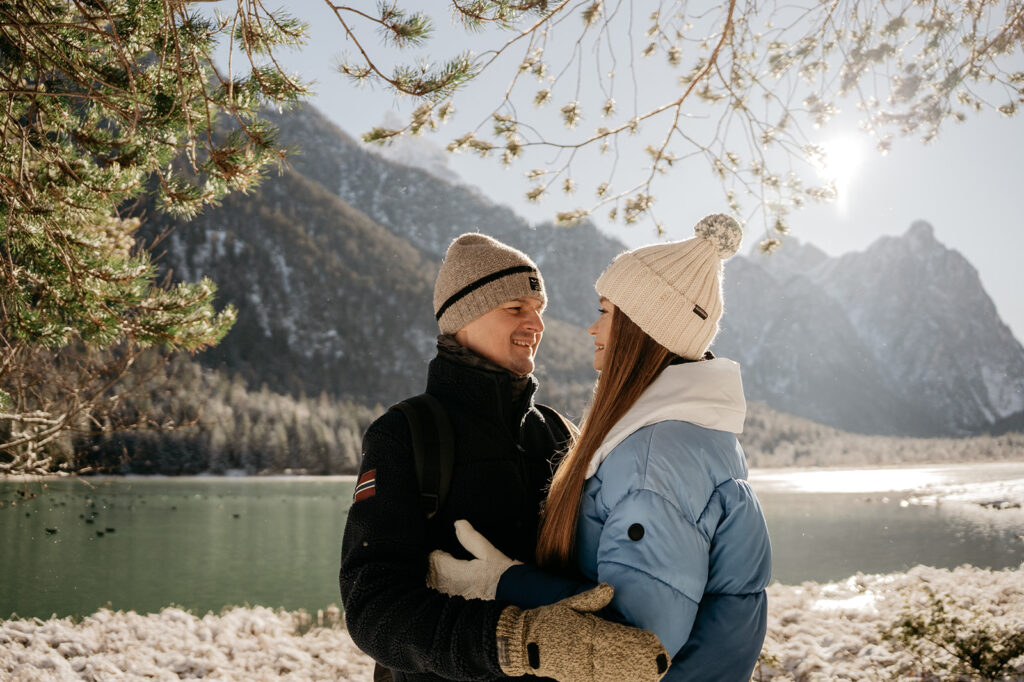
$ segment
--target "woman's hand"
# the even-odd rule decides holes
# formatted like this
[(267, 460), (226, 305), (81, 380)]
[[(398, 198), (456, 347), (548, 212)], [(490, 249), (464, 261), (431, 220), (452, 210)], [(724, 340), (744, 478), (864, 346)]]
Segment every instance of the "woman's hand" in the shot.
[(495, 547), (466, 520), (459, 520), (454, 523), (457, 538), (464, 548), (477, 558), (470, 560), (461, 560), (444, 551), (436, 550), (430, 554), (427, 578), (427, 585), (443, 593), (471, 598), (493, 600), (502, 574), (511, 566), (522, 563), (508, 557)]

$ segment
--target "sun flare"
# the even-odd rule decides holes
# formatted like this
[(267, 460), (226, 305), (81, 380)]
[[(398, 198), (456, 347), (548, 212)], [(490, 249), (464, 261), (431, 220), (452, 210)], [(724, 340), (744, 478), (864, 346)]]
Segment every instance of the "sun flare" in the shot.
[(837, 195), (837, 207), (841, 212), (845, 211), (851, 188), (864, 160), (864, 147), (865, 141), (857, 136), (848, 134), (831, 138), (822, 144), (824, 155), (819, 164), (819, 173), (822, 178), (835, 184)]

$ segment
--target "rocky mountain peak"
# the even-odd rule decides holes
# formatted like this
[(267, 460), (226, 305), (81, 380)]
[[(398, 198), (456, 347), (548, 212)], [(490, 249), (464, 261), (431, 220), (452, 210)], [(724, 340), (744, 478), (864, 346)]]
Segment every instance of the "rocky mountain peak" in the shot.
[(931, 258), (938, 254), (946, 254), (955, 253), (937, 239), (934, 228), (930, 222), (919, 218), (913, 222), (904, 234), (897, 238), (900, 243), (900, 248), (912, 259)]
[[(958, 259), (965, 260), (956, 252), (949, 249), (936, 238), (934, 228), (930, 222), (922, 219), (914, 221), (902, 235), (881, 237), (874, 242), (863, 252), (845, 255), (844, 257), (854, 261), (864, 254), (871, 254), (870, 258), (892, 258), (905, 262), (918, 262), (931, 260), (937, 257), (955, 255)], [(884, 253), (889, 256), (879, 255)]]
[[(391, 140), (390, 144), (368, 147), (372, 152), (388, 160), (401, 165), (421, 169), (440, 179), (456, 185), (461, 181), (458, 175), (449, 165), (449, 155), (443, 147), (424, 137), (405, 134)], [(395, 112), (388, 111), (381, 125), (386, 128), (401, 128), (405, 123)]]
[(938, 243), (935, 237), (933, 226), (927, 220), (919, 219), (913, 222), (903, 237), (916, 245), (922, 245), (934, 243)]
[(782, 248), (770, 254), (754, 251), (748, 258), (778, 280), (783, 281), (793, 276), (805, 275), (810, 271), (829, 259), (828, 255), (818, 247), (808, 242), (802, 242), (798, 239), (789, 237)]
[(798, 243), (791, 251), (789, 240), (778, 253), (730, 260), (726, 274), (726, 312), (716, 350), (742, 363), (749, 399), (764, 400), (777, 408), (844, 429), (918, 435), (963, 434), (1019, 413), (1024, 407), (1024, 349), (1001, 320), (974, 267), (963, 255), (939, 242), (931, 223), (918, 219), (903, 235), (882, 237), (865, 250), (832, 258)]

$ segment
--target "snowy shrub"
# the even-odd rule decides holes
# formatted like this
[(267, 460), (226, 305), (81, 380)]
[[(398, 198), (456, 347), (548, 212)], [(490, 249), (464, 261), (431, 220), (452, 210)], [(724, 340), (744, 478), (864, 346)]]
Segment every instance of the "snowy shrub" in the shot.
[(917, 566), (906, 572), (878, 575), (858, 574), (837, 584), (808, 582), (795, 586), (774, 583), (768, 587), (768, 620), (765, 644), (752, 678), (756, 682), (811, 682), (839, 680), (878, 682), (885, 680), (928, 682), (981, 679), (1024, 681), (1024, 657), (1019, 649), (1024, 635), (1024, 569), (993, 571), (966, 566), (951, 570)]
[(948, 675), (955, 675), (957, 679), (1003, 680), (1024, 678), (1024, 626), (1006, 621), (1005, 605), (986, 600), (980, 602), (960, 594), (938, 591), (926, 584), (910, 600), (900, 618), (882, 634), (886, 639), (897, 643), (913, 653), (919, 659), (915, 667), (922, 671), (935, 671), (941, 679), (951, 679)]

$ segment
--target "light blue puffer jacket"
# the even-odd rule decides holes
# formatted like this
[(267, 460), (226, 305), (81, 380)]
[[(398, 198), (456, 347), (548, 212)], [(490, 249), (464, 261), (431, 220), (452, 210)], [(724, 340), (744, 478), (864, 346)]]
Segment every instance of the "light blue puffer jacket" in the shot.
[(764, 641), (767, 615), (766, 589), (771, 573), (771, 551), (766, 525), (758, 500), (746, 481), (747, 465), (736, 435), (741, 432), (746, 409), (738, 363), (722, 358), (667, 367), (612, 429), (591, 460), (580, 505), (576, 539), (577, 565), (589, 583), (555, 575), (530, 565), (515, 565), (504, 573), (497, 587), (497, 597), (526, 609), (548, 604), (604, 581), (615, 586), (614, 613), (603, 614), (654, 632), (674, 659), (664, 679), (670, 682), (701, 680), (729, 682), (749, 680)]
[(738, 364), (725, 359), (669, 366), (612, 431), (593, 459), (581, 501), (576, 540), (578, 566), (587, 579), (615, 586), (613, 605), (629, 623), (654, 632), (674, 658), (665, 680), (748, 680), (753, 669), (765, 637), (767, 607), (765, 589), (771, 577), (770, 544), (764, 517), (755, 494), (747, 483), (747, 462), (735, 434), (741, 430), (745, 410)]

